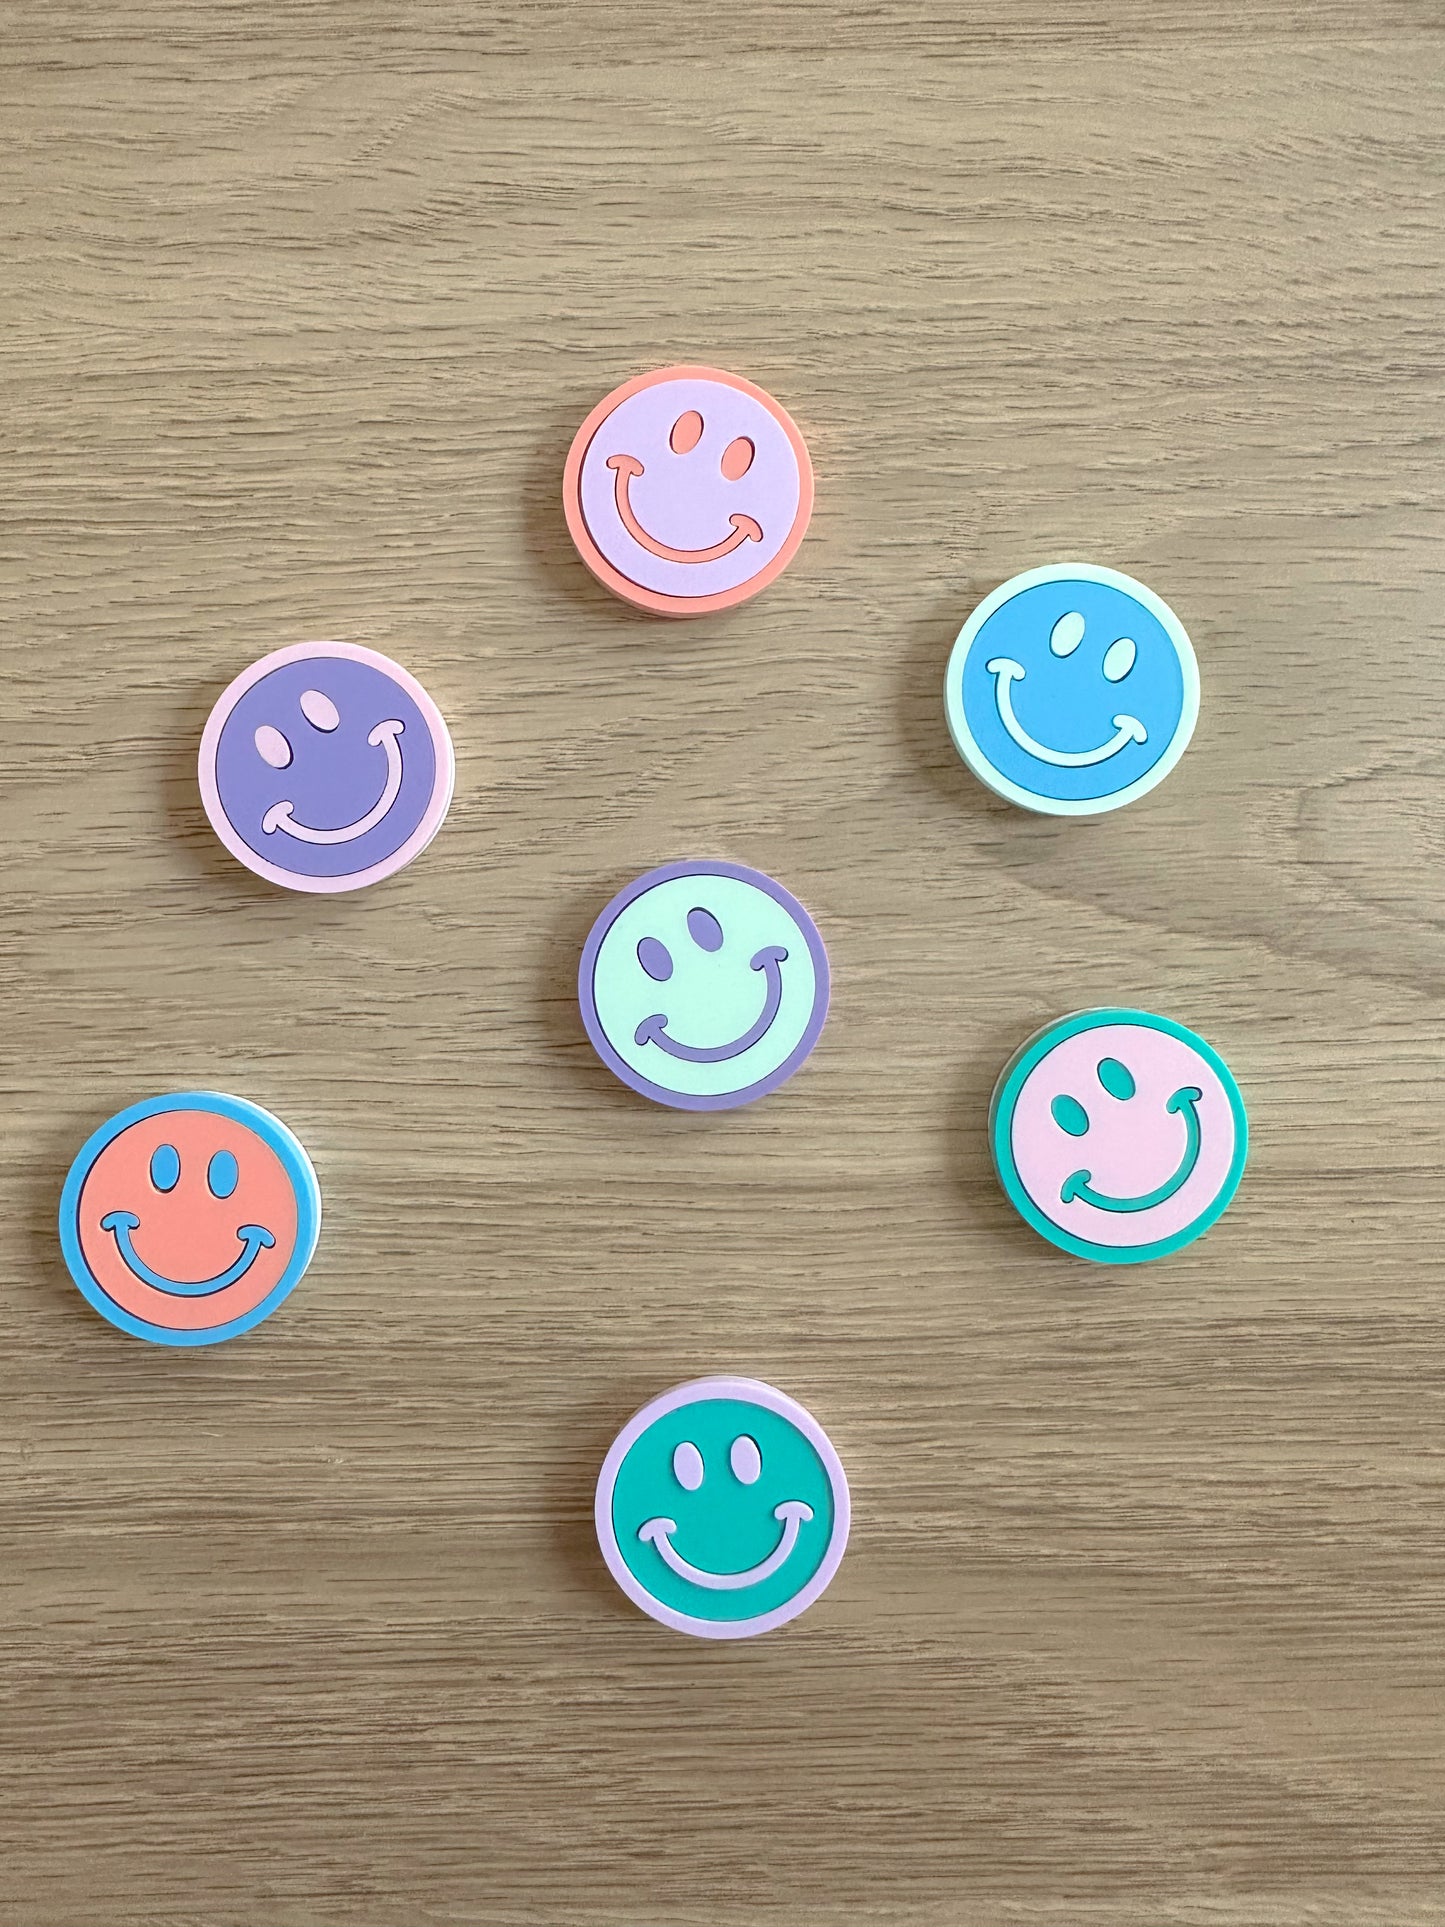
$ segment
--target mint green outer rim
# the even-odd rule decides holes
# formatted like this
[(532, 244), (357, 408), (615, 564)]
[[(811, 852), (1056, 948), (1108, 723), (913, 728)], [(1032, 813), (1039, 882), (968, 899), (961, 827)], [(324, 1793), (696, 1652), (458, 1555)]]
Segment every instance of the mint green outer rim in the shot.
[[(1248, 1117), (1235, 1077), (1217, 1051), (1195, 1032), (1167, 1018), (1131, 1007), (1108, 1007), (1080, 1011), (1036, 1030), (1014, 1053), (1000, 1075), (990, 1103), (989, 1134), (996, 1171), (1007, 1195), (1025, 1222), (1053, 1245), (1085, 1260), (1106, 1264), (1136, 1264), (1171, 1255), (1205, 1234), (1231, 1203), (1243, 1174), (1248, 1148)], [(1072, 1036), (1113, 1023), (1137, 1024), (1165, 1033), (1197, 1050), (1215, 1072), (1228, 1096), (1235, 1128), (1235, 1145), (1230, 1167), (1217, 1194), (1199, 1217), (1170, 1237), (1137, 1247), (1108, 1246), (1084, 1240), (1058, 1226), (1037, 1207), (1018, 1174), (1011, 1149), (1011, 1124), (1019, 1092), (1030, 1073), (1048, 1052)]]

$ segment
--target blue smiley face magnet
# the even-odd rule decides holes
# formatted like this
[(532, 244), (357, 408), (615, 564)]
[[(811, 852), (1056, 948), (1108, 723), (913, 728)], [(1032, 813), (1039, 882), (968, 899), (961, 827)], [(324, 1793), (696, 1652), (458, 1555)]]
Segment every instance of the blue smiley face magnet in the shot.
[(945, 710), (953, 742), (973, 773), (1000, 797), (1033, 811), (1058, 816), (1094, 816), (1120, 808), (1156, 787), (1179, 761), (1193, 734), (1199, 707), (1199, 672), (1190, 639), (1174, 612), (1145, 585), (1113, 569), (1072, 563), (1041, 567), (1016, 575), (993, 591), (968, 618), (953, 647), (945, 681)]

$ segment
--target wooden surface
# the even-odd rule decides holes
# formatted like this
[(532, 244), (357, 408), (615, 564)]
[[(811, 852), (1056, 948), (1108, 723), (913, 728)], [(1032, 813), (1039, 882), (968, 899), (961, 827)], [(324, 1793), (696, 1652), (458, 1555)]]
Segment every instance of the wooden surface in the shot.
[[(1445, 1311), (1442, 1307), (1442, 315), (1445, 42), (1439, 8), (1345, 0), (1066, 0), (879, 6), (214, 5), (28, 0), (0, 30), (0, 609), (4, 638), (1, 1206), (6, 1343), (0, 1427), (0, 1917), (8, 1927), (395, 1927), (399, 1923), (1197, 1926), (1445, 1921)], [(654, 1389), (710, 1368), (761, 1374), (818, 1411), (852, 1474), (857, 1531), (833, 1589), (786, 1632), (718, 1649), (655, 1629), (607, 1580), (589, 1526), (592, 1479), (612, 1432)], [(1255, 1145), (1237, 1205), (1200, 1246), (1142, 1272), (1092, 1270), (1054, 1253), (1013, 1218), (990, 1174), (983, 1119), (996, 1069), (1035, 1022), (1119, 999), (1195, 1024), (1229, 1056), (1250, 1101)], [(327, 1223), (304, 1287), (264, 1329), (220, 1350), (177, 1356), (121, 1338), (68, 1284), (53, 1231), (61, 1175), (86, 1132), (136, 1096), (203, 1084), (274, 1107), (315, 1154)], [(939, 681), (962, 616), (1006, 574), (1063, 554), (1126, 567), (1167, 595), (1196, 639), (1205, 699), (1195, 745), (1161, 791), (1095, 826), (1027, 819), (968, 778), (944, 733)], [(351, 900), (293, 898), (255, 882), (213, 840), (194, 790), (194, 742), (218, 689), (257, 653), (314, 635), (354, 637), (403, 657), (443, 703), (460, 752), (452, 818), (410, 871)], [(815, 1058), (783, 1093), (733, 1116), (671, 1115), (633, 1098), (593, 1060), (575, 1012), (575, 956), (596, 908), (641, 867), (690, 852), (759, 864), (811, 905), (833, 954), (834, 1012)], [(820, 505), (799, 560), (758, 603), (691, 627), (634, 616), (593, 584), (565, 540), (557, 484), (572, 428), (610, 385), (659, 361), (698, 357), (741, 369), (779, 394), (810, 436)]]

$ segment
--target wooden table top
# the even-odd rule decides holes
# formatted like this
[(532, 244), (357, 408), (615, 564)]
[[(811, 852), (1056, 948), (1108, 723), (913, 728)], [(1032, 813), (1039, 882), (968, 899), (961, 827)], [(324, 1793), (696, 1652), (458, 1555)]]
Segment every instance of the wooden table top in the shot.
[[(12, 10), (0, 41), (0, 615), (6, 635), (0, 1186), (7, 1355), (0, 1412), (0, 1922), (30, 1927), (391, 1927), (404, 1923), (1218, 1927), (1445, 1922), (1445, 1312), (1442, 1308), (1442, 275), (1441, 14), (1406, 0), (1045, 0), (685, 10), (672, 5), (53, 0)], [(855, 1536), (836, 1581), (804, 1619), (751, 1643), (689, 1642), (637, 1614), (600, 1564), (589, 1513), (600, 1455), (633, 1408), (676, 1379), (723, 1369), (770, 1379), (820, 1415), (850, 1470)], [(318, 1257), (288, 1306), (233, 1345), (172, 1353), (111, 1331), (69, 1284), (54, 1235), (58, 1185), (83, 1136), (133, 1098), (191, 1086), (234, 1090), (279, 1112), (311, 1148), (326, 1200)], [(988, 1093), (1012, 1046), (1054, 1013), (1116, 1000), (1166, 1011), (1210, 1037), (1237, 1070), (1255, 1135), (1237, 1203), (1203, 1242), (1156, 1266), (1097, 1270), (1053, 1251), (1016, 1219), (991, 1174)], [(1153, 796), (1089, 825), (1027, 817), (979, 787), (944, 732), (940, 677), (963, 616), (1008, 574), (1062, 556), (1128, 569), (1169, 599), (1195, 638), (1205, 697), (1193, 748)], [(350, 637), (402, 658), (441, 701), (459, 751), (456, 803), (432, 849), (376, 890), (325, 900), (266, 887), (221, 850), (198, 805), (194, 744), (216, 693), (254, 656), (308, 636)], [(605, 897), (647, 865), (694, 853), (760, 866), (809, 903), (834, 960), (834, 1009), (810, 1064), (761, 1105), (711, 1117), (649, 1107), (592, 1056), (575, 1007), (578, 947)], [(738, 368), (780, 396), (806, 430), (819, 479), (814, 527), (788, 573), (740, 611), (680, 626), (625, 609), (579, 566), (558, 510), (561, 463), (575, 425), (615, 382), (679, 358)]]

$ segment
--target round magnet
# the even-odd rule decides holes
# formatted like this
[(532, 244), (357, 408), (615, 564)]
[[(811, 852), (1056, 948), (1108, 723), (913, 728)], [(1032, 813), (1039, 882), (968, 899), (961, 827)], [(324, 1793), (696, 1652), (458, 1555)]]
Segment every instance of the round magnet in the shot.
[(357, 889), (394, 873), (418, 855), (437, 833), (451, 801), (455, 764), (449, 731), (437, 707), (414, 676), (384, 655), (354, 643), (322, 641), (285, 647), (250, 665), (220, 696), (204, 728), (199, 755), (199, 783), (208, 818), (226, 848), (258, 876), (298, 891), (332, 893)]
[(157, 1343), (180, 1346), (214, 1343), (237, 1336), (265, 1320), (293, 1290), (311, 1260), (319, 1232), (322, 1203), (314, 1170), (301, 1144), (282, 1122), (254, 1102), (226, 1095), (194, 1091), (147, 1099), (117, 1113), (88, 1139), (75, 1159), (63, 1186), (59, 1217), (61, 1247), (72, 1278), (92, 1306), (119, 1329)]
[(1168, 605), (1146, 586), (1119, 571), (1072, 562), (1033, 569), (1002, 583), (970, 615), (953, 645), (945, 682), (945, 712), (955, 746), (974, 774), (999, 795), (1032, 811), (1061, 816), (1094, 816), (1122, 807), (1156, 787), (1177, 763), (1193, 734), (1199, 706), (1198, 666), (1187, 632)]
[(1220, 1055), (1196, 1033), (1166, 1018), (1136, 1009), (1106, 1008), (1075, 1013), (1038, 1031), (1016, 1052), (999, 1079), (990, 1108), (990, 1135), (996, 1167), (1009, 1198), (1033, 1229), (1066, 1252), (1098, 1262), (1123, 1264), (1163, 1257), (1195, 1241), (1220, 1217), (1237, 1189), (1246, 1160), (1248, 1131), (1245, 1109), (1234, 1077)]
[(622, 1591), (647, 1614), (675, 1630), (711, 1639), (742, 1638), (768, 1631), (798, 1616), (821, 1595), (841, 1563), (848, 1536), (851, 1502), (840, 1458), (816, 1419), (799, 1403), (762, 1381), (725, 1375), (683, 1383), (655, 1398), (627, 1422), (605, 1457), (595, 1495), (596, 1528), (604, 1560)]
[(783, 571), (803, 540), (813, 505), (813, 478), (807, 447), (795, 422), (774, 398), (744, 378), (709, 367), (682, 365), (659, 369), (621, 385), (591, 411), (574, 438), (564, 468), (563, 501), (568, 528), (585, 564), (607, 588), (639, 608), (670, 617), (694, 616), (733, 607), (757, 593)]
[(786, 1082), (812, 1051), (826, 1021), (830, 981), (826, 952), (813, 920), (799, 902), (777, 882), (758, 871), (719, 861), (687, 861), (652, 869), (627, 886), (602, 910), (585, 943), (579, 971), (579, 995), (584, 1025), (600, 1058), (630, 1088), (663, 1105), (692, 1110), (719, 1110), (751, 1102)]

